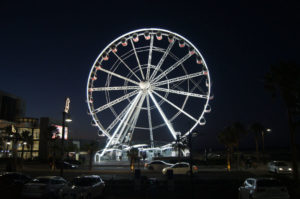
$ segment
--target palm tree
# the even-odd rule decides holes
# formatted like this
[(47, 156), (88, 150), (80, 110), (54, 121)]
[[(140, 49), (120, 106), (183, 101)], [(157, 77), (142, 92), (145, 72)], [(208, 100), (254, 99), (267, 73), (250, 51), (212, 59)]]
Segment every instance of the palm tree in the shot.
[(259, 160), (259, 139), (262, 135), (262, 134), (265, 130), (264, 126), (261, 124), (257, 122), (254, 123), (250, 125), (250, 129), (249, 129), (254, 135), (255, 142), (256, 148), (256, 158), (258, 162)]
[(93, 159), (94, 155), (99, 149), (99, 143), (96, 141), (95, 140), (91, 141), (88, 145), (87, 143), (84, 148), (88, 151), (89, 157), (89, 170), (92, 170), (93, 163)]
[(133, 171), (134, 171), (134, 163), (139, 160), (139, 155), (138, 157), (139, 150), (137, 148), (131, 147), (129, 151), (127, 151), (127, 155), (129, 160), (130, 160), (130, 170)]
[(28, 147), (27, 144), (29, 143), (30, 135), (29, 136), (30, 132), (28, 131), (23, 131), (21, 135), (21, 147), (22, 145), (21, 159), (23, 162), (24, 150), (26, 144), (26, 148)]
[(234, 150), (234, 148), (238, 148), (239, 146), (239, 142), (242, 135), (246, 133), (246, 131), (243, 124), (239, 123), (240, 122), (236, 122), (231, 125), (224, 128), (218, 135), (218, 139), (220, 143), (224, 144), (226, 149), (227, 149), (227, 168), (229, 172), (231, 168), (232, 157)]
[(299, 121), (297, 121), (297, 116), (299, 116), (300, 110), (300, 68), (298, 64), (290, 62), (282, 62), (276, 65), (272, 65), (270, 71), (265, 75), (264, 80), (264, 85), (267, 91), (269, 91), (272, 95), (274, 97), (279, 94), (283, 101), (285, 105), (287, 113), (289, 129), (292, 154), (293, 174), (294, 180), (298, 181), (297, 150), (295, 136), (296, 126), (299, 125)]

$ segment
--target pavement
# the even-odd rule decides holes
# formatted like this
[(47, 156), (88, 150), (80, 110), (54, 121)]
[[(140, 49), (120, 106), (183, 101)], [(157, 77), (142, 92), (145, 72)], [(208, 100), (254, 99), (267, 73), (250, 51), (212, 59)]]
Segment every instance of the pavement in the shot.
[[(141, 177), (137, 178), (134, 173), (130, 171), (128, 162), (110, 162), (112, 161), (99, 165), (95, 165), (91, 171), (89, 170), (87, 166), (83, 166), (77, 169), (64, 169), (64, 179), (69, 180), (80, 175), (88, 175), (93, 174), (100, 175), (106, 183), (105, 193), (103, 198), (107, 198), (111, 199), (118, 198), (184, 198), (188, 197), (193, 198), (238, 198), (238, 187), (241, 186), (244, 180), (249, 177), (262, 176), (267, 176), (279, 178), (288, 186), (291, 193), (291, 198), (300, 198), (300, 192), (299, 194), (300, 186), (296, 187), (291, 180), (290, 176), (276, 176), (267, 172), (266, 166), (259, 166), (255, 168), (244, 169), (246, 168), (233, 169), (229, 173), (224, 166), (209, 166), (203, 165), (199, 166), (199, 172), (192, 177), (192, 178), (186, 175), (175, 175), (171, 180), (164, 176), (159, 172), (154, 172), (141, 168)], [(33, 177), (44, 175), (60, 175), (60, 170), (57, 169), (52, 172), (47, 164), (25, 164), (22, 169), (17, 170)], [(11, 199), (15, 197), (10, 197)]]

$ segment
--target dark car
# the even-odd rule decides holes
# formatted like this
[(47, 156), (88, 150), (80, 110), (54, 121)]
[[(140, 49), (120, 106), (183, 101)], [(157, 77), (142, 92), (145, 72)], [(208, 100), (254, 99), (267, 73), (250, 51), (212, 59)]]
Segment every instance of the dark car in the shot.
[(57, 161), (56, 164), (56, 168), (59, 169), (63, 166), (64, 169), (74, 169), (78, 168), (78, 165), (69, 163), (70, 162), (63, 161), (65, 162)]
[(59, 192), (60, 198), (71, 198), (75, 199), (88, 198), (92, 198), (101, 197), (103, 194), (105, 186), (105, 182), (102, 180), (100, 176), (96, 175), (87, 175), (83, 176), (80, 176), (76, 177), (69, 183), (62, 188)]
[(79, 165), (77, 166), (81, 165), (81, 162), (77, 160), (69, 159), (67, 159), (64, 161), (74, 165)]
[(2, 188), (13, 185), (18, 184), (24, 184), (30, 181), (31, 179), (31, 177), (22, 173), (16, 172), (6, 172), (1, 175), (0, 176), (0, 187)]
[(31, 177), (22, 173), (16, 172), (6, 172), (0, 175), (0, 188), (1, 196), (5, 198), (7, 197), (14, 198), (18, 198), (20, 197), (19, 194), (23, 188), (24, 184), (30, 181), (31, 179)]

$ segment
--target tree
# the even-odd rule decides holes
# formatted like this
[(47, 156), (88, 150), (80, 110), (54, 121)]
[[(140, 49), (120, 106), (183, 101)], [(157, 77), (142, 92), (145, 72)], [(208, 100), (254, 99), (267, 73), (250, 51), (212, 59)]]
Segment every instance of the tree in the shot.
[(93, 163), (93, 159), (94, 155), (99, 149), (99, 143), (96, 141), (94, 140), (92, 141), (84, 146), (84, 147), (87, 151), (89, 156), (89, 170), (92, 170)]
[(281, 62), (276, 65), (272, 65), (269, 72), (265, 75), (264, 80), (264, 85), (266, 90), (272, 94), (272, 97), (279, 95), (284, 103), (287, 113), (288, 124), (289, 126), (290, 142), (292, 155), (293, 173), (294, 180), (298, 181), (298, 173), (297, 154), (297, 150), (295, 138), (296, 126), (300, 125), (298, 120), (297, 122), (297, 117), (299, 116), (300, 110), (300, 68), (298, 64), (291, 62)]
[(20, 138), (21, 142), (22, 149), (21, 156), (21, 160), (23, 160), (24, 153), (24, 149), (26, 145), (26, 148), (28, 148), (28, 144), (29, 144), (31, 138), (30, 133), (29, 131), (23, 131), (21, 135), (21, 140)]
[(131, 147), (127, 153), (128, 158), (130, 161), (130, 170), (133, 171), (134, 171), (134, 163), (139, 161), (139, 154), (138, 156), (139, 151), (138, 148)]
[(262, 134), (265, 130), (264, 126), (261, 124), (257, 122), (254, 123), (250, 125), (250, 129), (249, 129), (254, 135), (255, 142), (256, 148), (256, 158), (258, 162), (260, 158), (259, 157), (259, 139), (262, 135)]
[(226, 149), (227, 149), (227, 168), (230, 172), (231, 167), (232, 157), (234, 150), (234, 148), (238, 148), (239, 146), (239, 142), (242, 135), (246, 133), (246, 131), (243, 124), (239, 123), (240, 122), (236, 122), (231, 125), (224, 128), (218, 135), (218, 139), (220, 143), (224, 144)]

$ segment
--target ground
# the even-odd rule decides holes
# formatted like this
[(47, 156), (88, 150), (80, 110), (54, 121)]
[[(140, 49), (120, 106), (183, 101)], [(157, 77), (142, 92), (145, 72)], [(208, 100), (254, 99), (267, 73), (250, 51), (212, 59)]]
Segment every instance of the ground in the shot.
[[(131, 172), (126, 164), (122, 165), (115, 165), (105, 164), (107, 165), (97, 166), (91, 171), (85, 168), (83, 168), (72, 170), (64, 170), (64, 178), (70, 180), (74, 177), (79, 175), (94, 174), (100, 175), (106, 183), (106, 187), (103, 198), (108, 198), (110, 199), (117, 198), (183, 198), (187, 197), (192, 198), (238, 198), (238, 188), (246, 178), (256, 176), (270, 176), (279, 178), (287, 185), (292, 198), (300, 198), (299, 191), (295, 192), (297, 189), (290, 176), (284, 175), (280, 176), (276, 176), (267, 172), (266, 167), (262, 167), (246, 169), (233, 170), (230, 172), (226, 171), (225, 166), (204, 166), (200, 167), (199, 171), (200, 172), (191, 177), (186, 175), (175, 175), (171, 180), (164, 176), (159, 172), (148, 171), (141, 168), (141, 176), (138, 178)], [(50, 171), (47, 165), (35, 164), (26, 164), (20, 172), (26, 173), (34, 177), (41, 175), (59, 175), (60, 170)], [(7, 194), (7, 198), (19, 198), (19, 194), (20, 190), (15, 189), (11, 190), (4, 190), (0, 191)]]

